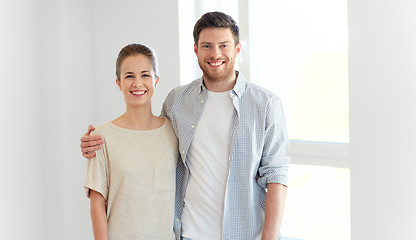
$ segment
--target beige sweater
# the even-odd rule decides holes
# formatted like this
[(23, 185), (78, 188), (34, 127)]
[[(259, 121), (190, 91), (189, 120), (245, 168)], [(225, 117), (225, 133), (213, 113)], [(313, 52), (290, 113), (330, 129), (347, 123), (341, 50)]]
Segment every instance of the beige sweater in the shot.
[(103, 136), (104, 141), (103, 148), (98, 151), (96, 156), (88, 161), (87, 178), (84, 186), (89, 196), (89, 189), (93, 189), (103, 195), (107, 202), (107, 216), (109, 236), (109, 240), (128, 239), (150, 239), (154, 240), (159, 239), (164, 240), (173, 238), (175, 179), (175, 173), (178, 156), (178, 142), (169, 120), (166, 120), (165, 124), (157, 129), (149, 130), (134, 130), (122, 128), (109, 122), (97, 126), (94, 134)]

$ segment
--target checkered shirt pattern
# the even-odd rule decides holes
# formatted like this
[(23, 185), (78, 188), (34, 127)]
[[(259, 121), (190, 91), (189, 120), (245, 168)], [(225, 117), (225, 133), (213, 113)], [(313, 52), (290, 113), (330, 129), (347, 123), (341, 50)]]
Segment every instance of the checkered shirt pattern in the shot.
[[(264, 221), (264, 213), (266, 193), (266, 187), (268, 183), (278, 183), (288, 186), (288, 140), (283, 109), (279, 98), (269, 91), (247, 81), (242, 74), (236, 73), (238, 77), (235, 85), (230, 94), (233, 101), (234, 109), (229, 135), (229, 172), (226, 187), (222, 228), (222, 240), (251, 240), (260, 239)], [(181, 240), (181, 216), (184, 205), (184, 199), (188, 177), (190, 173), (187, 164), (189, 160), (187, 154), (206, 103), (208, 94), (201, 77), (187, 85), (175, 88), (169, 93), (163, 105), (161, 116), (167, 117), (171, 120), (175, 132), (179, 140), (180, 159), (177, 166), (175, 212), (175, 220), (174, 227), (176, 238)]]

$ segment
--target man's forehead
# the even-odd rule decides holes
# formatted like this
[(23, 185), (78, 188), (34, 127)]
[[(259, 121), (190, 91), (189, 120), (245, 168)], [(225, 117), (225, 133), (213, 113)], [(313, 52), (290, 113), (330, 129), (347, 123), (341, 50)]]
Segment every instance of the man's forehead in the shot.
[(207, 29), (203, 29), (200, 33), (199, 39), (199, 43), (221, 43), (232, 42), (234, 41), (232, 33), (230, 29), (228, 28), (205, 28)]

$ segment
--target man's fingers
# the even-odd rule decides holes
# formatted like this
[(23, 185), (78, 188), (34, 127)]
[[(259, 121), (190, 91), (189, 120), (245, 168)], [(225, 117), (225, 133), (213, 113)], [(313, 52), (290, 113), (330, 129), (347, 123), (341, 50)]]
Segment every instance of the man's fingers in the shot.
[(94, 152), (100, 149), (101, 149), (101, 145), (97, 145), (97, 146), (82, 148), (82, 152), (83, 154), (85, 153), (89, 153)]
[(83, 156), (88, 159), (94, 158), (93, 157), (97, 154), (94, 152), (90, 153), (89, 154), (87, 153), (83, 153)]
[(102, 145), (104, 143), (103, 140), (98, 140), (96, 141), (89, 141), (81, 142), (80, 146), (82, 147), (80, 148), (84, 148), (89, 147)]
[(92, 131), (96, 129), (91, 125), (89, 125), (87, 133), (88, 137)]
[(85, 158), (90, 159), (94, 157), (96, 155), (95, 151), (101, 149), (101, 144), (103, 144), (103, 140), (102, 140), (101, 136), (96, 135), (94, 136), (90, 136), (91, 132), (96, 129), (91, 125), (88, 128), (87, 132), (81, 137), (81, 143), (80, 145), (82, 154)]
[(85, 142), (94, 141), (100, 140), (102, 139), (101, 136), (98, 135), (88, 136), (85, 134), (84, 134), (81, 139), (81, 142)]

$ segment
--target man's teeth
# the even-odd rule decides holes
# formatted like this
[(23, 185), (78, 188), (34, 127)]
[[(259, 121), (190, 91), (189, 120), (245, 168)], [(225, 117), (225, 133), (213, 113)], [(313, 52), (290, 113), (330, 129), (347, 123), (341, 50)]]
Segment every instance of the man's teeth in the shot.
[(209, 64), (213, 66), (218, 66), (222, 64), (222, 62), (210, 62)]

